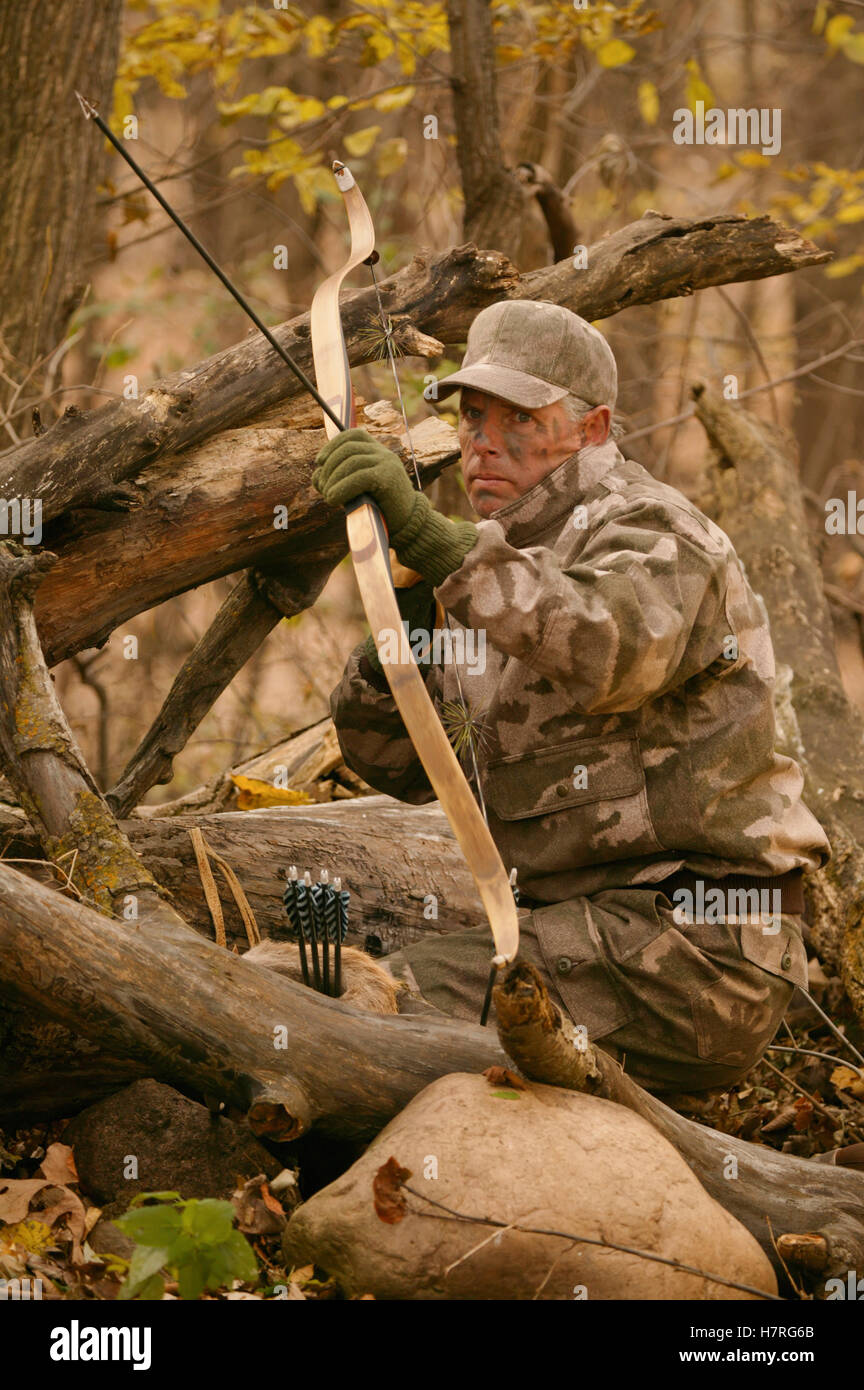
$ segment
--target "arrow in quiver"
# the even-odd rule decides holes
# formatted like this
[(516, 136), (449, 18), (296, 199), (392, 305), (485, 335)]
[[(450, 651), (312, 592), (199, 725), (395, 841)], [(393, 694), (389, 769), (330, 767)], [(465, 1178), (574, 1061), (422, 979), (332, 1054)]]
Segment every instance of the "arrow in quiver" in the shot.
[[(341, 969), (342, 943), (347, 935), (349, 892), (341, 888), (341, 879), (335, 878), (331, 885), (327, 870), (321, 870), (318, 882), (313, 883), (308, 870), (300, 879), (296, 866), (291, 866), (283, 897), (284, 904), (294, 940), (298, 943), (301, 968), (304, 983), (332, 997), (339, 997), (342, 992)], [(331, 943), (333, 947), (331, 976)], [(311, 954), (311, 973), (309, 958)]]

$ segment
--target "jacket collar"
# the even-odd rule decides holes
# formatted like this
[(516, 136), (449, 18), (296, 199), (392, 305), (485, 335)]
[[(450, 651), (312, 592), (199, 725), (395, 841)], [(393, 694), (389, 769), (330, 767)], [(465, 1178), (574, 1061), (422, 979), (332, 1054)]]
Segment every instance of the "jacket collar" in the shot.
[(612, 438), (600, 445), (588, 445), (567, 459), (525, 494), (497, 511), (489, 518), (501, 526), (509, 543), (519, 546), (552, 528), (586, 496), (607, 472), (624, 459)]

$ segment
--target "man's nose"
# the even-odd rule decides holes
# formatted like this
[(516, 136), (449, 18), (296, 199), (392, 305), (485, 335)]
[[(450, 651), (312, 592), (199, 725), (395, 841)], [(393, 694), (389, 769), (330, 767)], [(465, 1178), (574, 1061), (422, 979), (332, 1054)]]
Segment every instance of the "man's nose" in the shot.
[(500, 453), (500, 443), (497, 432), (494, 428), (491, 428), (488, 421), (484, 421), (475, 434), (472, 442), (476, 450), (484, 454)]

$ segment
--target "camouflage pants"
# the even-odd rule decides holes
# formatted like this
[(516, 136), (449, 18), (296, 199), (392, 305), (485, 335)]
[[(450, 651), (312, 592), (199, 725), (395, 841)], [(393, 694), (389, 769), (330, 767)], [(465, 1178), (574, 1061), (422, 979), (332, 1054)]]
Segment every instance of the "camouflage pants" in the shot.
[[(797, 916), (732, 918), (717, 922), (680, 921), (668, 898), (656, 889), (612, 889), (520, 913), (520, 956), (538, 967), (557, 1002), (576, 1025), (584, 1025), (589, 1040), (599, 1042), (637, 1082), (652, 1091), (691, 1091), (731, 1085), (742, 1077), (769, 1046), (797, 984), (807, 987), (806, 957)], [(492, 957), (491, 933), (484, 928), (417, 942), (386, 960), (395, 976), (414, 977), (424, 1000), (450, 1015), (478, 1022)]]

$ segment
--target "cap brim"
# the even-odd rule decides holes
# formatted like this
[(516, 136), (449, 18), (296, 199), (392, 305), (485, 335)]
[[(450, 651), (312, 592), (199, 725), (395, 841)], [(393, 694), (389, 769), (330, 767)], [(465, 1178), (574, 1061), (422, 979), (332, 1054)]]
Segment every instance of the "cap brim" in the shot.
[(552, 404), (564, 398), (568, 394), (567, 387), (559, 387), (517, 370), (490, 363), (477, 363), (437, 382), (437, 399), (442, 398), (461, 388), (472, 388), (500, 398), (507, 402), (523, 408), (535, 409)]

